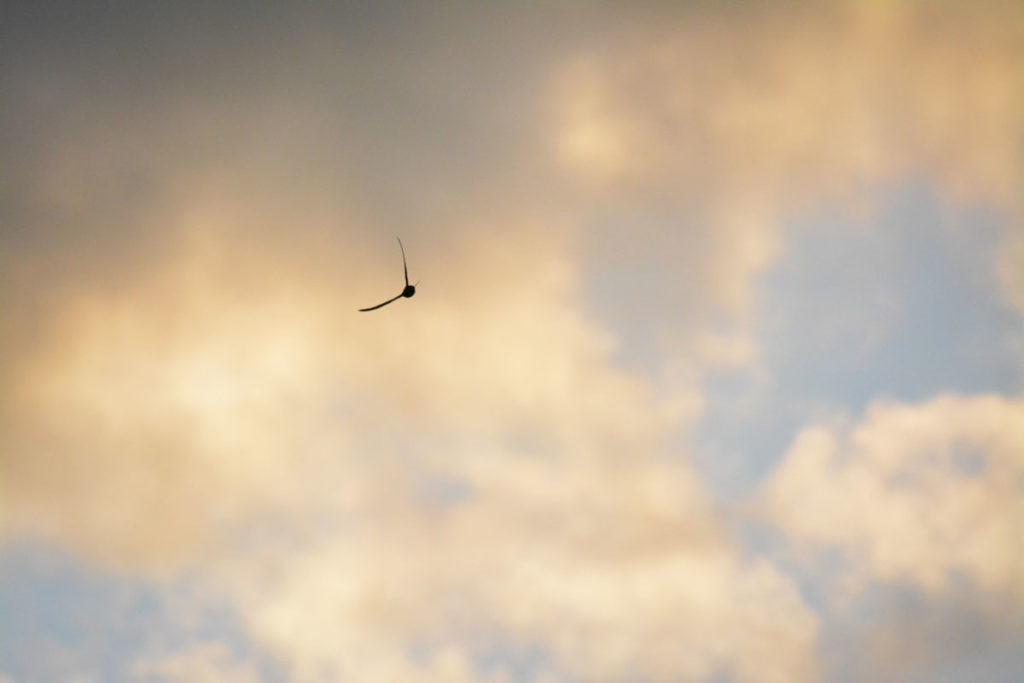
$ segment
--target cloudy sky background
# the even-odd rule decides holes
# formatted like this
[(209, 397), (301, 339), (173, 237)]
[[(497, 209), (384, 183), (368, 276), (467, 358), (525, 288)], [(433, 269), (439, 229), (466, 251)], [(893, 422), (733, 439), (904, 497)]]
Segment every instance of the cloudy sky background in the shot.
[[(1024, 12), (1016, 2), (868, 3), (808, 7), (785, 3), (498, 5), (168, 8), (100, 3), (15, 4), (0, 27), (0, 681), (589, 681), (1014, 681), (1024, 669)], [(371, 314), (357, 313), (401, 289), (397, 235), (403, 238), (418, 295)]]

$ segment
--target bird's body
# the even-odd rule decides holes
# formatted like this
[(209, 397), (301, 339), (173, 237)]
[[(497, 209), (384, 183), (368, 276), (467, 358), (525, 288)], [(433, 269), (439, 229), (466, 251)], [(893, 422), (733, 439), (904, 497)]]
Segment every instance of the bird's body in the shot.
[(375, 310), (393, 302), (400, 298), (411, 298), (415, 293), (415, 286), (409, 283), (407, 266), (404, 252), (404, 248), (399, 237), (398, 240), (402, 254), (403, 262), (403, 267), (405, 282), (405, 286), (402, 292), (398, 295), (384, 302), (377, 305), (359, 310), (361, 312), (366, 312)]

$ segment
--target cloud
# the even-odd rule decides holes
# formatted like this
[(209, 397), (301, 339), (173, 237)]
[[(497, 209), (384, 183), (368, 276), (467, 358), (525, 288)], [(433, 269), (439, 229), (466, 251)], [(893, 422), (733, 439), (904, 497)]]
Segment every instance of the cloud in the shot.
[[(769, 196), (793, 203), (866, 189), (901, 175), (920, 173), (977, 198), (1014, 206), (1024, 170), (1009, 142), (1020, 137), (1021, 106), (1018, 9), (999, 3), (948, 4), (939, 9), (925, 3), (847, 4), (827, 8), (742, 9), (763, 21), (738, 23), (736, 13), (671, 13), (631, 31), (605, 52), (585, 52), (567, 63), (557, 83), (559, 101), (554, 141), (555, 155), (582, 174), (618, 177), (629, 187), (639, 177), (674, 185), (677, 192), (739, 190), (741, 201)], [(954, 31), (961, 40), (945, 40)]]
[[(309, 398), (316, 395), (312, 340), (317, 322), (309, 308), (280, 290), (252, 300), (230, 287), (259, 274), (233, 272), (239, 279), (226, 284), (217, 263), (205, 262), (199, 250), (152, 265), (149, 275), (114, 294), (94, 285), (82, 287), (41, 320), (46, 332), (10, 366), (11, 381), (4, 418), (5, 449), (6, 523), (11, 530), (30, 529), (109, 559), (174, 564), (260, 501), (269, 505), (290, 479), (281, 449), (294, 439)], [(264, 425), (257, 436), (251, 431), (254, 423)]]
[(946, 395), (918, 405), (875, 403), (861, 422), (847, 430), (824, 426), (807, 427), (797, 437), (777, 471), (765, 482), (764, 499), (768, 515), (801, 554), (840, 553), (843, 560), (841, 575), (848, 587), (858, 590), (871, 582), (906, 582), (932, 592), (952, 591), (962, 579), (983, 590), (1015, 596), (1024, 570), (1019, 548), (1021, 476), (1024, 466), (1024, 405), (1020, 400), (985, 395), (966, 397)]
[(814, 674), (812, 647), (817, 624), (788, 580), (767, 563), (740, 555), (702, 505), (686, 493), (693, 485), (684, 468), (634, 452), (628, 460), (586, 451), (571, 459), (561, 456), (539, 459), (523, 453), (476, 454), (466, 498), (440, 507), (383, 492), (389, 503), (378, 511), (363, 510), (339, 531), (278, 561), (268, 558), (262, 578), (234, 563), (225, 578), (241, 588), (240, 605), (257, 638), (289, 664), (297, 681), (391, 672), (417, 665), (417, 653), (459, 651), (469, 662), (514, 652), (540, 651), (540, 670), (560, 671), (571, 679), (627, 680), (638, 675), (651, 680), (702, 679), (724, 671), (741, 680), (811, 680)]
[(1024, 404), (1020, 399), (989, 395), (960, 396), (947, 394), (916, 404), (875, 401), (859, 423), (827, 422), (800, 431), (780, 465), (762, 486), (760, 505), (767, 518), (783, 536), (778, 550), (812, 594), (820, 595), (823, 623), (818, 644), (827, 679), (845, 681), (896, 677), (902, 680), (1010, 679), (1018, 664), (1024, 559), (1020, 547), (1024, 440)]
[[(336, 275), (291, 267), (287, 253), (267, 262), (262, 252), (209, 226), (119, 293), (83, 288), (48, 318), (43, 341), (19, 357), (5, 427), (5, 518), (9, 533), (34, 533), (58, 540), (107, 565), (168, 577), (200, 566), (216, 593), (231, 595), (254, 640), (291, 665), (298, 680), (375, 671), (387, 679), (427, 680), (457, 671), (476, 677), (479, 659), (500, 648), (541, 648), (555, 670), (617, 679), (643, 671), (656, 681), (733, 670), (740, 679), (809, 677), (815, 622), (788, 581), (769, 565), (743, 556), (717, 523), (699, 482), (684, 460), (670, 459), (664, 446), (680, 415), (640, 380), (608, 363), (613, 344), (599, 326), (577, 309), (573, 272), (555, 239), (518, 251), (494, 232), (488, 245), (467, 242), (473, 256), (431, 280), (434, 298), (415, 299), (398, 315), (369, 316), (340, 309), (333, 299)], [(705, 648), (708, 629), (730, 633), (730, 637)], [(773, 647), (764, 651), (762, 628), (775, 632)]]
[[(63, 544), (106, 568), (160, 578), (197, 574), (216, 596), (230, 596), (254, 642), (287, 663), (299, 681), (348, 674), (379, 680), (501, 679), (510, 668), (480, 664), (490, 656), (539, 650), (538, 677), (565, 671), (622, 679), (643, 670), (656, 680), (731, 670), (744, 679), (765, 675), (787, 680), (810, 676), (815, 622), (788, 581), (769, 566), (743, 556), (720, 526), (686, 460), (671, 461), (665, 443), (699, 408), (695, 375), (685, 373), (665, 392), (611, 362), (619, 341), (583, 305), (570, 218), (540, 202), (516, 208), (508, 197), (482, 209), (475, 200), (459, 205), (448, 227), (404, 236), (413, 278), (424, 277), (416, 299), (371, 316), (355, 312), (399, 281), (392, 238), (379, 239), (367, 205), (317, 190), (328, 182), (315, 172), (312, 187), (274, 172), (280, 157), (262, 135), (282, 122), (225, 116), (216, 97), (203, 104), (232, 131), (206, 154), (192, 118), (177, 128), (122, 112), (126, 140), (82, 122), (72, 128), (84, 149), (41, 153), (42, 172), (23, 197), (29, 224), (56, 215), (49, 241), (11, 240), (17, 266), (5, 274), (5, 291), (17, 293), (6, 327), (2, 468), (5, 535), (31, 534)], [(142, 164), (165, 193), (122, 210), (119, 181), (97, 171), (97, 157), (119, 167)], [(169, 676), (223, 663), (218, 650), (207, 649), (147, 665)], [(63, 241), (75, 225), (92, 234), (109, 219), (114, 227), (97, 233), (97, 244)], [(307, 160), (309, 138), (298, 134), (290, 153)], [(704, 637), (712, 627), (730, 634), (705, 652)], [(137, 155), (148, 138), (164, 154)], [(775, 636), (768, 651), (759, 632), (770, 625)]]
[(229, 683), (257, 683), (263, 679), (257, 670), (247, 663), (234, 661), (230, 647), (221, 642), (214, 641), (194, 644), (182, 651), (174, 654), (147, 658), (137, 661), (132, 669), (133, 676), (146, 680), (150, 680), (210, 683), (223, 681)]
[[(784, 249), (780, 226), (801, 212), (835, 204), (858, 213), (869, 207), (879, 187), (923, 179), (960, 201), (989, 203), (1011, 212), (1012, 225), (999, 260), (1007, 291), (1019, 303), (1019, 231), (1024, 170), (1019, 150), (1024, 114), (1024, 77), (1020, 8), (1003, 3), (931, 4), (909, 3), (843, 3), (824, 8), (743, 8), (720, 12), (672, 11), (633, 20), (607, 45), (582, 49), (565, 63), (553, 82), (551, 154), (575, 179), (596, 191), (603, 209), (641, 197), (648, 215), (654, 206), (672, 217), (672, 229), (683, 235), (696, 222), (715, 226), (703, 242), (681, 239), (698, 256), (691, 262), (677, 255), (674, 281), (682, 290), (696, 280), (718, 283), (712, 291), (741, 318), (750, 307), (751, 282)], [(647, 264), (659, 262), (657, 251), (668, 245), (649, 238), (650, 251), (635, 246)], [(619, 261), (630, 256), (618, 247), (606, 258)], [(715, 254), (704, 269), (701, 256)], [(632, 224), (650, 218), (632, 215)], [(717, 258), (718, 251), (727, 251), (731, 258)]]

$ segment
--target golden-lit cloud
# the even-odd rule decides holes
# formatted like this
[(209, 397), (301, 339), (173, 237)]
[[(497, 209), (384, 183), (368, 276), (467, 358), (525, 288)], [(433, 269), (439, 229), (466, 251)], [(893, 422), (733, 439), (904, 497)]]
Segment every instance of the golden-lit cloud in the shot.
[[(575, 277), (557, 241), (539, 235), (520, 252), (494, 232), (491, 246), (469, 242), (473, 257), (432, 278), (429, 297), (373, 317), (338, 308), (332, 276), (289, 268), (287, 255), (269, 263), (210, 226), (117, 295), (74, 297), (47, 323), (51, 336), (20, 360), (5, 453), (7, 531), (40, 533), (111, 565), (166, 574), (201, 565), (218, 593), (230, 595), (255, 640), (289, 665), (297, 681), (375, 671), (380, 680), (447, 680), (493, 648), (542, 648), (554, 668), (581, 676), (622, 678), (642, 671), (657, 681), (731, 670), (742, 680), (796, 680), (812, 676), (815, 622), (788, 580), (767, 563), (743, 556), (714, 517), (702, 486), (686, 461), (669, 457), (664, 440), (680, 416), (643, 382), (609, 363), (613, 342), (575, 303)], [(160, 662), (161, 671), (202, 664), (189, 659)], [(709, 628), (731, 634), (705, 647)], [(775, 644), (766, 650), (762, 632), (770, 623)], [(433, 654), (424, 659), (409, 653), (418, 646)]]
[(828, 8), (746, 8), (754, 21), (738, 22), (735, 13), (665, 14), (658, 26), (625, 32), (615, 47), (571, 59), (556, 81), (557, 101), (556, 156), (585, 175), (602, 174), (630, 184), (645, 175), (673, 185), (680, 195), (711, 188), (744, 202), (758, 196), (791, 204), (862, 192), (913, 173), (942, 183), (964, 197), (1017, 205), (1024, 169), (1012, 141), (1020, 139), (1024, 88), (1021, 77), (1019, 8), (999, 3), (977, 3), (943, 6), (909, 3), (838, 4)]
[[(610, 361), (616, 340), (579, 306), (579, 275), (567, 255), (564, 234), (519, 221), (476, 238), (467, 230), (446, 270), (429, 272), (417, 298), (372, 316), (355, 312), (356, 301), (397, 283), (397, 254), (362, 269), (342, 252), (333, 271), (302, 246), (252, 244), (236, 226), (254, 217), (248, 208), (202, 210), (202, 203), (186, 215), (172, 249), (112, 291), (84, 285), (48, 313), (41, 342), (19, 355), (7, 430), (5, 510), (9, 533), (39, 533), (111, 566), (166, 574), (201, 567), (217, 593), (230, 596), (254, 640), (287, 664), (297, 680), (315, 680), (321, 671), (391, 680), (477, 679), (472, 662), (495, 648), (541, 649), (552, 669), (619, 679), (643, 671), (656, 681), (730, 670), (743, 680), (797, 680), (812, 677), (815, 621), (787, 579), (762, 560), (747, 558), (726, 535), (689, 464), (665, 451), (666, 437), (689, 413)], [(156, 672), (211, 666), (220, 655), (206, 651), (153, 663)], [(412, 276), (429, 261), (430, 246), (407, 240)], [(709, 629), (731, 634), (705, 647)], [(765, 649), (762, 631), (770, 625), (774, 644)], [(716, 364), (748, 353), (739, 347)]]
[(220, 526), (237, 518), (252, 500), (270, 496), (288, 480), (287, 444), (317, 393), (316, 320), (301, 302), (277, 292), (255, 301), (223, 289), (215, 267), (195, 263), (190, 253), (189, 260), (155, 265), (152, 276), (108, 297), (85, 291), (68, 299), (46, 324), (50, 334), (11, 370), (10, 411), (6, 417), (5, 477), (7, 525), (23, 526), (111, 559), (171, 561), (216, 537)]
[(711, 249), (729, 251), (730, 259), (713, 258), (714, 269), (680, 268), (680, 283), (720, 277), (716, 291), (739, 313), (748, 309), (752, 280), (781, 252), (780, 224), (797, 213), (832, 204), (860, 213), (883, 186), (924, 180), (940, 187), (945, 196), (964, 202), (991, 203), (1014, 215), (999, 265), (1009, 294), (1020, 304), (1020, 239), (1024, 170), (1020, 146), (1024, 116), (1024, 37), (1020, 8), (1003, 3), (934, 4), (910, 3), (842, 3), (826, 7), (747, 8), (718, 12), (665, 12), (623, 31), (612, 43), (568, 59), (554, 81), (552, 157), (602, 197), (643, 196), (677, 205), (678, 222), (701, 221), (713, 227)]
[(962, 578), (985, 590), (1018, 596), (1024, 577), (1024, 554), (1021, 550), (1021, 484), (1024, 465), (1024, 402), (995, 396), (956, 397), (948, 394), (919, 405), (877, 403), (859, 424), (843, 430), (823, 426), (809, 427), (798, 435), (779, 468), (766, 483), (764, 495), (769, 516), (808, 560), (823, 551), (840, 551), (845, 562), (844, 578), (850, 588), (860, 589), (870, 581), (909, 582), (930, 591), (950, 591)]

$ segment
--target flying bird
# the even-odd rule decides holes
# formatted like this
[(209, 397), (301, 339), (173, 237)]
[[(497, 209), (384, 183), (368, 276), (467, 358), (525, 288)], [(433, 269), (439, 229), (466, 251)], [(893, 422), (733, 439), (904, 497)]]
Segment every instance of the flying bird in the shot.
[(359, 309), (360, 312), (365, 312), (375, 310), (393, 302), (402, 297), (409, 298), (415, 294), (415, 286), (409, 283), (405, 253), (400, 238), (397, 238), (399, 243), (402, 255), (405, 281), (405, 286), (402, 292), (398, 295), (380, 304), (367, 308)]

